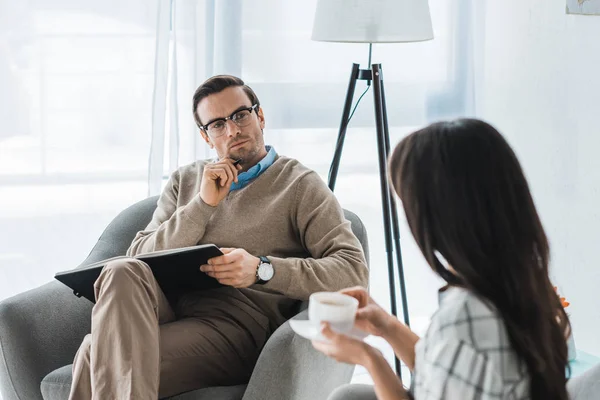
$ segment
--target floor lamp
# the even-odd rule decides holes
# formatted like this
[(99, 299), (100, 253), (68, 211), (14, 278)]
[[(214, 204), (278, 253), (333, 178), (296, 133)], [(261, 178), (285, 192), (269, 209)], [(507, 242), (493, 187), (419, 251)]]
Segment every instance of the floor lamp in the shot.
[[(369, 44), (369, 69), (360, 69), (358, 64), (353, 64), (349, 82), (335, 151), (329, 175), (329, 189), (334, 190), (347, 127), (352, 116), (351, 110), (357, 80), (366, 81), (369, 86), (373, 83), (374, 106), (384, 230), (388, 269), (391, 311), (397, 317), (397, 310), (394, 267), (394, 246), (402, 303), (404, 322), (410, 325), (401, 250), (396, 203), (389, 187), (387, 171), (387, 160), (390, 148), (385, 94), (381, 64), (371, 64), (372, 43), (397, 43), (416, 42), (434, 39), (429, 9), (427, 0), (318, 0), (311, 39), (316, 41)], [(400, 362), (397, 357), (395, 361), (396, 373), (401, 377)]]

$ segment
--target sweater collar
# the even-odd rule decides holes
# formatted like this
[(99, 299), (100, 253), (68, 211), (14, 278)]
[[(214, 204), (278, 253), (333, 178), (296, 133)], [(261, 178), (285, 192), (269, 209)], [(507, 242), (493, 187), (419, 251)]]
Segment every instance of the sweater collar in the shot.
[(266, 145), (265, 148), (267, 151), (267, 155), (256, 164), (247, 171), (243, 172), (238, 175), (238, 183), (234, 182), (231, 186), (230, 191), (239, 190), (246, 186), (255, 179), (261, 174), (269, 167), (273, 164), (277, 156), (277, 154), (273, 146)]

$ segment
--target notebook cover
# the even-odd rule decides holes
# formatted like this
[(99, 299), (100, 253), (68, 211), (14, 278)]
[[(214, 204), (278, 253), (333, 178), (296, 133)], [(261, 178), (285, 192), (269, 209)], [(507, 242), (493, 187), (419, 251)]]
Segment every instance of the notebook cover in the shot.
[[(222, 286), (217, 280), (207, 275), (199, 270), (200, 266), (207, 263), (208, 259), (224, 254), (214, 244), (206, 244), (182, 248), (146, 253), (133, 257), (148, 264), (161, 288), (166, 295), (190, 291), (211, 289)], [(75, 295), (86, 298), (95, 303), (94, 283), (98, 278), (104, 266), (110, 261), (125, 258), (125, 255), (104, 260), (72, 270), (56, 273), (55, 278), (72, 289)]]

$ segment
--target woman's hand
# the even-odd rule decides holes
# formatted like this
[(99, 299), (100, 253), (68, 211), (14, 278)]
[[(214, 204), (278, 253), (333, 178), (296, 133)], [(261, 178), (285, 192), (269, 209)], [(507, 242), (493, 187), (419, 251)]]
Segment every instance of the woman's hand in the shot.
[(343, 334), (334, 332), (328, 323), (323, 323), (321, 333), (329, 342), (313, 340), (312, 344), (314, 348), (337, 361), (350, 364), (366, 366), (370, 362), (371, 358), (381, 354), (379, 351), (366, 343)]
[(364, 288), (358, 286), (339, 291), (340, 293), (348, 295), (357, 299), (359, 302), (355, 323), (356, 327), (370, 334), (378, 336), (386, 336), (388, 333), (393, 323), (395, 318), (389, 314), (370, 297), (368, 293)]
[(352, 364), (357, 364), (365, 367), (373, 379), (374, 386), (377, 398), (383, 400), (390, 400), (405, 399), (409, 398), (401, 382), (397, 376), (383, 356), (380, 351), (362, 341), (332, 331), (328, 323), (323, 323), (322, 335), (327, 338), (329, 342), (312, 341), (313, 346), (318, 350), (340, 362)]

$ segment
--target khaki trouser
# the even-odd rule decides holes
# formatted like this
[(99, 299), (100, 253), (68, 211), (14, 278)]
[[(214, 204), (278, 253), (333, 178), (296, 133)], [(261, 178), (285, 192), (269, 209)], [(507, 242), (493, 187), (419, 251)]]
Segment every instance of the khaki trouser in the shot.
[(220, 292), (230, 290), (234, 298), (227, 301), (214, 296), (194, 301), (184, 301), (183, 306), (173, 309), (154, 278), (147, 264), (135, 259), (121, 259), (107, 264), (95, 284), (96, 304), (92, 311), (92, 331), (84, 339), (73, 363), (73, 381), (69, 398), (75, 400), (142, 399), (154, 400), (205, 387), (242, 384), (247, 382), (261, 349), (268, 337), (268, 319), (240, 300), (235, 302), (235, 288), (220, 289)]

